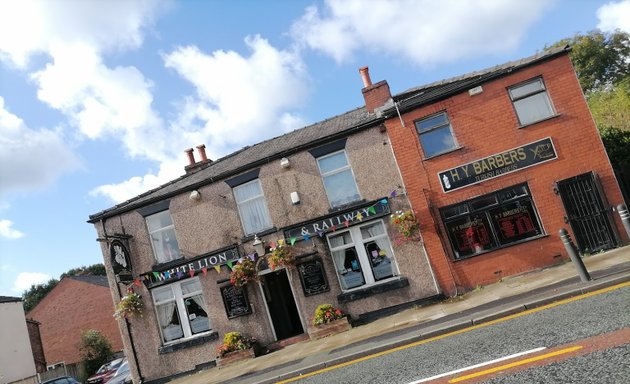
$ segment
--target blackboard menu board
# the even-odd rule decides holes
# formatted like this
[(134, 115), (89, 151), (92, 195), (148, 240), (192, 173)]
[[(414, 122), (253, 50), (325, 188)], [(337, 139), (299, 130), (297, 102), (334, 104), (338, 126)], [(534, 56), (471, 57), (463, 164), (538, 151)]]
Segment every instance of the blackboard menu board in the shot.
[(315, 259), (298, 264), (297, 267), (305, 296), (309, 296), (319, 294), (330, 290), (326, 277), (322, 263), (320, 259)]
[(228, 319), (230, 319), (250, 314), (252, 313), (247, 294), (246, 287), (240, 288), (231, 285), (220, 288), (221, 294), (225, 307)]

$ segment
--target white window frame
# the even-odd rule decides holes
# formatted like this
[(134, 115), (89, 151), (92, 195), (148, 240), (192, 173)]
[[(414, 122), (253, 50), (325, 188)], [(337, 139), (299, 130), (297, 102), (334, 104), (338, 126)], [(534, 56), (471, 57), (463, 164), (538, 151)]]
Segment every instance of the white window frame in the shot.
[[(509, 87), (508, 91), (512, 104), (520, 125), (525, 126), (541, 121), (545, 120), (551, 117), (555, 116), (555, 111), (551, 102), (551, 100), (542, 77), (537, 77)], [(524, 117), (524, 111), (519, 112), (519, 103), (528, 102), (531, 103), (536, 103), (543, 102), (541, 106), (546, 107), (547, 111), (544, 115), (527, 121), (523, 121)], [(536, 82), (540, 84), (540, 88), (528, 92), (521, 95), (515, 95), (515, 92), (522, 88), (530, 85)], [(542, 100), (538, 99), (542, 95)]]
[[(442, 111), (425, 117), (414, 122), (421, 145), (426, 158), (431, 158), (446, 153), (450, 152), (458, 148), (458, 144), (454, 134), (448, 114), (446, 111)], [(428, 134), (441, 130), (446, 130), (447, 128), (451, 138), (452, 144), (451, 146), (428, 154), (427, 144), (423, 142), (423, 135), (426, 138)], [(422, 124), (443, 115), (446, 121), (425, 127), (421, 127)]]
[[(208, 305), (202, 290), (200, 281), (198, 277), (194, 277), (152, 289), (151, 292), (158, 326), (162, 340), (163, 345), (180, 342), (183, 340), (194, 338), (212, 332), (212, 323), (210, 319)], [(165, 341), (162, 326), (160, 323), (160, 316), (158, 312), (158, 306), (170, 302), (175, 302), (181, 327), (183, 332), (183, 337), (168, 341)], [(194, 334), (192, 332), (185, 305), (185, 299), (196, 295), (201, 295), (203, 301), (206, 308), (206, 313), (208, 316), (209, 330)], [(195, 291), (184, 294), (182, 292), (181, 285), (196, 281), (199, 283), (200, 289)], [(167, 299), (160, 301), (156, 301), (155, 292), (165, 291), (169, 288), (173, 294), (172, 298)]]
[[(273, 227), (273, 223), (268, 210), (262, 184), (259, 179), (255, 179), (248, 182), (233, 187), (233, 193), (236, 201), (243, 230), (246, 236), (252, 235)], [(262, 208), (261, 212), (262, 216), (260, 219), (260, 227), (255, 227), (252, 225), (250, 229), (246, 219), (250, 219), (250, 216), (245, 214), (243, 205), (247, 203), (254, 203), (259, 202)], [(236, 191), (241, 188), (243, 188), (253, 184), (259, 185), (258, 186), (260, 194), (240, 201), (238, 199)]]
[[(149, 237), (155, 258), (158, 263), (163, 263), (179, 259), (182, 257), (171, 215), (167, 209), (145, 217), (145, 222), (149, 233)], [(152, 229), (149, 221), (156, 218), (159, 215), (168, 215), (170, 222), (170, 224), (163, 227)], [(173, 240), (167, 240), (172, 247), (168, 251), (172, 254), (167, 257), (163, 242), (166, 240), (164, 236), (168, 237), (167, 231), (171, 231), (173, 236)], [(158, 248), (159, 245), (162, 248)]]
[[(352, 226), (344, 230), (340, 230), (327, 234), (327, 240), (333, 262), (335, 266), (335, 272), (341, 288), (343, 292), (347, 292), (364, 288), (375, 285), (381, 284), (399, 276), (399, 272), (391, 241), (387, 233), (387, 228), (382, 220), (374, 220), (361, 225)], [(345, 267), (338, 264), (333, 255), (333, 252), (347, 249), (354, 248), (356, 252), (364, 278), (365, 284), (355, 287), (344, 289), (340, 274)], [(392, 265), (392, 276), (381, 280), (376, 280), (365, 248), (365, 244), (380, 239), (387, 241), (387, 257), (389, 257)], [(361, 229), (379, 222), (383, 229), (383, 233), (375, 236), (364, 238), (361, 233)], [(336, 247), (332, 247), (330, 237), (338, 236), (347, 232), (349, 233), (353, 242)]]
[[(346, 205), (353, 202), (361, 200), (361, 195), (359, 191), (355, 176), (351, 167), (345, 148), (337, 151), (326, 154), (317, 158), (317, 162), (319, 171), (322, 178), (322, 182), (331, 208), (335, 208)], [(325, 179), (339, 174), (349, 171), (357, 198), (356, 200), (349, 201), (345, 201), (341, 203), (337, 204), (332, 201), (331, 192), (326, 186)], [(326, 172), (322, 171), (320, 161), (338, 155), (343, 154), (346, 161), (346, 165), (336, 169), (332, 170)]]

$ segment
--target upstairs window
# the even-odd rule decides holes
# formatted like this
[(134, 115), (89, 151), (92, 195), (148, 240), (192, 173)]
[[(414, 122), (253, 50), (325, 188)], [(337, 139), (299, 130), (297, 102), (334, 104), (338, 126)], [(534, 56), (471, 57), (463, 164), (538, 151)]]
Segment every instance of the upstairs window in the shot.
[(158, 263), (163, 263), (181, 258), (181, 256), (171, 216), (168, 210), (165, 210), (145, 217), (155, 257)]
[(152, 294), (163, 342), (167, 343), (182, 339), (188, 338), (200, 333), (206, 332), (211, 330), (211, 324), (208, 315), (199, 279), (195, 277), (184, 281), (153, 289)]
[(538, 78), (510, 87), (508, 91), (521, 126), (523, 126), (552, 117), (554, 113), (551, 103), (544, 84), (541, 78)]
[(273, 226), (267, 207), (261, 184), (259, 179), (256, 179), (234, 187), (233, 191), (244, 231), (247, 236), (256, 234)]
[(345, 150), (342, 150), (317, 158), (317, 161), (324, 186), (329, 202), (332, 208), (339, 207), (357, 201), (361, 199), (352, 170), (348, 161)]
[(424, 152), (425, 158), (429, 158), (453, 150), (457, 148), (457, 144), (455, 141), (450, 122), (446, 112), (442, 112), (420, 120), (415, 122), (416, 129), (419, 135), (420, 141)]

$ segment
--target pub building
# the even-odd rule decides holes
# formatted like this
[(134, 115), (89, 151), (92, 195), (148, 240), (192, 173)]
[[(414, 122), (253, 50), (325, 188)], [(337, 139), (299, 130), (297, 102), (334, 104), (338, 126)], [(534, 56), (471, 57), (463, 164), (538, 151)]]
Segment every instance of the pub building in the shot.
[[(356, 326), (385, 314), (454, 294), (521, 272), (562, 262), (567, 257), (557, 231), (566, 226), (582, 250), (596, 251), (620, 245), (620, 223), (608, 208), (623, 201), (565, 50), (552, 50), (515, 62), (406, 91), (393, 97), (385, 80), (372, 85), (367, 68), (361, 68), (365, 106), (251, 146), (214, 161), (207, 159), (204, 145), (197, 146), (200, 161), (192, 149), (186, 150), (189, 162), (182, 177), (89, 217), (97, 232), (115, 303), (130, 289), (141, 295), (144, 306), (143, 316), (119, 322), (134, 379), (158, 383), (216, 365), (217, 348), (228, 331), (240, 331), (272, 349), (308, 339), (313, 330), (312, 319), (316, 306), (329, 303), (345, 311)], [(230, 283), (230, 270), (248, 258), (256, 262), (258, 279), (238, 288)], [(405, 241), (391, 217), (414, 212), (421, 231)], [(271, 270), (263, 257), (278, 246), (291, 248), (294, 264)], [(584, 218), (573, 213), (587, 203), (589, 209), (599, 203), (599, 217)], [(584, 220), (601, 225), (596, 235), (584, 230)]]
[[(315, 329), (312, 320), (316, 308), (322, 304), (331, 304), (347, 313), (355, 324), (367, 322), (387, 311), (397, 310), (437, 299), (441, 294), (420, 240), (401, 241), (397, 227), (391, 223), (391, 215), (411, 210), (381, 117), (363, 107), (249, 147), (214, 161), (207, 158), (203, 144), (187, 152), (189, 162), (182, 177), (90, 217), (100, 241), (115, 303), (130, 289), (139, 294), (144, 304), (142, 316), (119, 321), (127, 356), (130, 360), (134, 379), (149, 382), (160, 382), (216, 365), (217, 350), (227, 332), (239, 331), (271, 349), (308, 339)], [(230, 271), (247, 258), (257, 263), (258, 279), (238, 288), (230, 283)], [(291, 266), (271, 270), (263, 258), (280, 245), (290, 248), (295, 259)]]

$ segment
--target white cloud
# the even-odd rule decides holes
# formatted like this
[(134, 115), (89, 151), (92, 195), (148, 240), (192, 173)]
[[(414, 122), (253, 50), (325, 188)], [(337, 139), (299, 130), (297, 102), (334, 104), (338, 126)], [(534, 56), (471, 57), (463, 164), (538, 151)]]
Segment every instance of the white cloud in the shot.
[(13, 222), (9, 220), (3, 219), (4, 220), (0, 220), (0, 237), (3, 237), (9, 239), (17, 239), (23, 237), (24, 237), (24, 233), (20, 231), (13, 228), (12, 227), (14, 223)]
[(481, 56), (515, 48), (526, 32), (528, 27), (538, 19), (550, 0), (537, 0), (512, 2), (500, 0), (480, 0), (470, 1), (448, 0), (402, 0), (398, 1), (374, 0), (367, 2), (360, 0), (327, 0), (323, 11), (315, 6), (309, 7), (301, 19), (292, 26), (292, 35), (300, 44), (325, 53), (339, 62), (350, 60), (355, 52), (362, 50), (372, 53), (403, 57), (417, 65), (425, 66), (448, 62), (471, 56)]
[(48, 55), (55, 45), (73, 45), (77, 43), (89, 44), (100, 52), (108, 52), (114, 50), (134, 48), (140, 46), (143, 40), (143, 30), (153, 23), (155, 17), (169, 5), (167, 1), (149, 0), (132, 1), (122, 0), (94, 1), (72, 0), (40, 1), (34, 0), (0, 1), (0, 58), (11, 62), (16, 66), (25, 67), (33, 55), (43, 53)]
[(2, 177), (2, 183), (0, 183), (0, 196), (8, 192), (35, 190), (43, 188), (51, 184), (64, 173), (80, 168), (80, 162), (64, 141), (63, 135), (58, 131), (44, 129), (36, 130), (29, 129), (20, 118), (7, 110), (4, 104), (4, 99), (0, 96), (0, 173)]
[(611, 32), (617, 29), (630, 33), (630, 0), (623, 0), (625, 1), (611, 2), (604, 5), (597, 10), (597, 16), (599, 20), (598, 28), (603, 31), (607, 32)]
[[(166, 67), (172, 68), (195, 86), (197, 93), (195, 97), (189, 97), (184, 101), (183, 112), (178, 122), (174, 122), (174, 127), (189, 137), (191, 142), (203, 141), (207, 146), (208, 154), (216, 158), (255, 141), (281, 134), (287, 130), (299, 127), (303, 120), (288, 111), (303, 105), (307, 93), (308, 80), (301, 57), (291, 52), (279, 50), (270, 45), (268, 41), (258, 36), (245, 38), (245, 42), (251, 53), (247, 56), (243, 56), (233, 51), (216, 51), (211, 54), (204, 54), (196, 46), (180, 47), (164, 57)], [(199, 126), (192, 130), (190, 126), (195, 126)]]
[(28, 290), (31, 286), (48, 282), (52, 278), (48, 274), (36, 272), (20, 272), (17, 276), (12, 289), (15, 292), (21, 293)]

